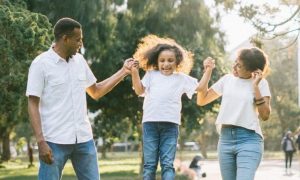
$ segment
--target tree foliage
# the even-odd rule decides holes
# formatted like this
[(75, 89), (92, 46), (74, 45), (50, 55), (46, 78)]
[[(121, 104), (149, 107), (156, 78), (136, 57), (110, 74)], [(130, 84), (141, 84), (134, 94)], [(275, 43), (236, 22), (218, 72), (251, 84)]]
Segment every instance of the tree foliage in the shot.
[(40, 14), (29, 12), (31, 11), (26, 10), (25, 4), (21, 1), (14, 1), (2, 0), (0, 3), (0, 28), (1, 32), (0, 37), (0, 53), (1, 57), (0, 66), (1, 69), (0, 74), (1, 77), (0, 82), (0, 86), (2, 87), (0, 95), (1, 102), (0, 107), (0, 138), (3, 143), (3, 150), (2, 159), (7, 161), (10, 157), (9, 150), (9, 135), (20, 121), (28, 120), (27, 115), (27, 100), (25, 96), (25, 92), (27, 80), (27, 72), (32, 59), (40, 52), (46, 48), (50, 44), (51, 32), (51, 26), (46, 17)]
[(300, 124), (300, 112), (297, 101), (298, 92), (297, 91), (297, 48), (296, 43), (283, 51), (278, 51), (278, 47), (286, 46), (290, 40), (288, 39), (284, 40), (276, 39), (277, 40), (267, 41), (263, 42), (265, 51), (268, 53), (270, 61), (270, 75), (267, 77), (269, 84), (272, 96), (271, 104), (272, 112), (270, 120), (262, 123), (264, 131), (266, 146), (269, 150), (280, 150), (280, 142), (282, 137), (287, 130), (295, 131)]

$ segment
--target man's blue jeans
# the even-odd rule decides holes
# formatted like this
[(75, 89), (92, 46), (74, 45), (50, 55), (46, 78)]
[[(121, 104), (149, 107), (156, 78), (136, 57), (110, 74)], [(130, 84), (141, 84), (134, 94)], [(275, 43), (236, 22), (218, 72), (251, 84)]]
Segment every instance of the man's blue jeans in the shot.
[(240, 127), (222, 127), (218, 145), (218, 151), (219, 161), (222, 177), (223, 180), (253, 180), (257, 169), (260, 163), (262, 157), (263, 151), (263, 141), (261, 136), (254, 131)]
[(84, 143), (80, 143), (67, 145), (57, 144), (49, 142), (46, 143), (51, 147), (54, 159), (54, 163), (49, 165), (40, 160), (40, 165), (38, 178), (41, 180), (60, 180), (62, 175), (62, 171), (68, 159), (70, 159), (78, 179), (79, 180), (100, 180), (98, 166), (97, 153), (95, 145), (93, 140), (89, 141)]
[(162, 175), (162, 180), (175, 180), (175, 170), (173, 164), (175, 158), (176, 152), (177, 140), (179, 132), (178, 128), (178, 124), (167, 122), (144, 122), (143, 125), (143, 149), (144, 161), (143, 180), (154, 180), (156, 176), (156, 171), (159, 159), (160, 163)]

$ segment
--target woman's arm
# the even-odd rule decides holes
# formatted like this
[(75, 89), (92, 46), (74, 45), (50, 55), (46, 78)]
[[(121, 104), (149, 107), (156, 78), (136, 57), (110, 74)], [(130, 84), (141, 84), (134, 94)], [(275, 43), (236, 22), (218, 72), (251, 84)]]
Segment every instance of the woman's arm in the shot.
[(252, 73), (253, 84), (254, 94), (254, 99), (256, 106), (258, 110), (259, 115), (261, 118), (261, 119), (265, 121), (269, 119), (269, 117), (271, 110), (270, 101), (270, 97), (267, 96), (263, 97), (262, 96), (258, 85), (262, 78), (262, 72), (261, 70), (257, 70)]
[(205, 59), (203, 64), (205, 69), (205, 71), (200, 81), (196, 90), (198, 92), (197, 95), (197, 104), (201, 106), (203, 106), (211, 102), (219, 97), (219, 96), (212, 88), (208, 89), (208, 83), (211, 77), (212, 71), (214, 69), (215, 65), (214, 60), (211, 58), (209, 57)]
[(260, 118), (261, 116), (261, 119), (265, 121), (269, 119), (269, 117), (271, 110), (270, 101), (270, 97), (267, 96), (263, 97), (262, 97), (258, 86), (254, 86), (255, 97), (255, 101), (254, 99)]

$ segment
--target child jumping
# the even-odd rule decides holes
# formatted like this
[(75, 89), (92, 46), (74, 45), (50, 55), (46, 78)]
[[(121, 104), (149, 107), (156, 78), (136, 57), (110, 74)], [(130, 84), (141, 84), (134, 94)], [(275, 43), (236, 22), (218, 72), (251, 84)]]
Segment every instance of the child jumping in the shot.
[[(173, 165), (175, 157), (181, 114), (181, 96), (185, 93), (190, 100), (193, 94), (204, 85), (196, 79), (188, 75), (193, 65), (192, 53), (184, 49), (172, 39), (160, 38), (153, 35), (148, 35), (142, 39), (133, 57), (137, 60), (132, 66), (131, 70), (133, 87), (136, 94), (144, 97), (142, 125), (143, 129), (143, 151), (144, 161), (143, 180), (155, 180), (158, 161), (160, 161), (161, 171), (162, 180), (171, 180), (175, 179), (175, 171)], [(139, 74), (139, 65), (146, 72), (141, 81)], [(213, 63), (210, 57), (204, 62)]]

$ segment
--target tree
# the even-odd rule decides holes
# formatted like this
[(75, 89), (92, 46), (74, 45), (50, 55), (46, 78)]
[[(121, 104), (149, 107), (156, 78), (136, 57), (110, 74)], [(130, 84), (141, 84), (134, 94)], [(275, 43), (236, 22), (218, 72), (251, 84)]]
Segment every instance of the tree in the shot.
[[(239, 15), (245, 18), (245, 20), (250, 22), (259, 32), (258, 37), (260, 39), (274, 39), (278, 37), (286, 38), (286, 34), (291, 37), (290, 42), (285, 46), (287, 47), (295, 43), (299, 37), (300, 31), (300, 22), (299, 24), (300, 16), (300, 0), (279, 0), (279, 4), (262, 3), (257, 4), (257, 5), (247, 1), (233, 0), (224, 0), (226, 1), (215, 0), (217, 6), (223, 5), (226, 11), (238, 11)], [(286, 48), (284, 47), (278, 47), (281, 48)]]
[(0, 85), (2, 88), (0, 95), (0, 99), (3, 100), (0, 105), (0, 139), (2, 140), (3, 148), (2, 160), (10, 160), (9, 141), (9, 135), (17, 124), (22, 121), (26, 121), (28, 119), (26, 107), (27, 101), (25, 93), (28, 69), (31, 61), (40, 51), (45, 50), (50, 43), (51, 35), (51, 26), (47, 18), (41, 14), (33, 13), (27, 10), (25, 4), (19, 0), (7, 1), (9, 0), (0, 0), (0, 27), (1, 31), (0, 38), (0, 53), (1, 57), (0, 66), (1, 69), (0, 74), (1, 78)]
[(281, 40), (274, 40), (270, 42), (268, 41), (264, 42), (264, 48), (269, 55), (271, 69), (270, 74), (267, 78), (269, 83), (272, 96), (271, 106), (273, 110), (271, 120), (263, 123), (265, 131), (264, 133), (266, 137), (266, 147), (273, 150), (274, 149), (278, 150), (280, 147), (280, 142), (282, 137), (287, 130), (295, 131), (300, 124), (300, 110), (297, 103), (297, 95), (298, 97), (297, 88), (297, 48), (296, 44), (294, 44), (285, 50), (277, 51), (278, 47), (285, 46), (291, 40), (287, 39), (285, 41)]

